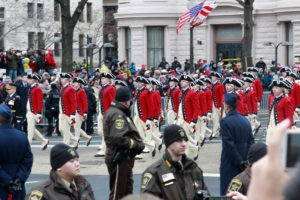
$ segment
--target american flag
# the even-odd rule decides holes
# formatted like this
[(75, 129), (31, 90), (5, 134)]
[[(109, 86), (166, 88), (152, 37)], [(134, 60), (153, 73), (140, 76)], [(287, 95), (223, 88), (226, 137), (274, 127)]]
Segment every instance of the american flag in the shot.
[(202, 9), (203, 3), (202, 1), (201, 3), (192, 8), (188, 11), (182, 14), (179, 19), (178, 21), (177, 30), (176, 28), (176, 33), (178, 34), (180, 29), (181, 29), (186, 22), (193, 22), (198, 15), (201, 9)]
[(195, 27), (195, 26), (199, 26), (200, 25), (205, 21), (208, 16), (217, 6), (216, 2), (211, 4), (203, 6), (199, 13), (200, 14), (198, 14), (196, 19), (192, 21), (191, 25)]

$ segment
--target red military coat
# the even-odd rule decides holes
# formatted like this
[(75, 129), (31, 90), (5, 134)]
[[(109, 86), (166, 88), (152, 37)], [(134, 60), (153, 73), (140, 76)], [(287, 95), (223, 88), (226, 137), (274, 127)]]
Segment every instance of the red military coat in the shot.
[(178, 113), (180, 99), (181, 93), (180, 89), (177, 87), (172, 88), (174, 89), (169, 88), (167, 92), (168, 100), (169, 101), (171, 101), (172, 108), (176, 114), (177, 113)]
[(293, 103), (294, 111), (296, 108), (300, 109), (300, 85), (296, 83), (294, 83), (292, 88), (289, 92), (288, 94), (291, 99), (292, 105)]
[(152, 95), (153, 105), (153, 110), (152, 114), (153, 114), (152, 118), (157, 119), (158, 119), (162, 112), (162, 109), (161, 98), (160, 94), (158, 90), (153, 90), (155, 91), (150, 92), (151, 97)]
[(245, 94), (244, 99), (246, 101), (244, 101), (247, 108), (247, 113), (245, 114), (257, 114), (258, 110), (258, 107), (257, 98), (254, 90), (250, 89), (248, 90), (246, 90), (244, 94)]
[(262, 100), (263, 94), (263, 88), (261, 83), (259, 79), (257, 78), (256, 77), (252, 84), (253, 90), (255, 91), (257, 100), (258, 101), (260, 102)]
[(281, 122), (285, 119), (289, 119), (291, 123), (290, 128), (292, 125), (294, 120), (293, 119), (294, 112), (293, 107), (293, 105), (289, 97), (283, 96), (282, 94), (282, 96), (277, 98), (273, 98), (273, 100), (271, 104), (269, 112), (269, 116), (271, 116), (271, 112), (273, 107), (274, 107), (274, 116), (275, 124), (277, 124)]
[(212, 96), (212, 91), (209, 89), (207, 88), (203, 90), (205, 92), (206, 100), (207, 110), (208, 108), (208, 113), (212, 113), (212, 107), (213, 103)]
[(69, 85), (66, 85), (68, 86), (62, 88), (61, 91), (61, 105), (63, 114), (68, 115), (66, 116), (75, 115), (76, 111), (77, 103), (76, 97), (76, 93), (73, 87)]
[(241, 90), (237, 92), (238, 98), (237, 111), (242, 115), (246, 115), (248, 114), (247, 110), (247, 106), (245, 104), (245, 99), (244, 101), (245, 96), (244, 92)]
[(199, 115), (200, 117), (205, 116), (207, 115), (208, 109), (206, 101), (206, 93), (204, 91), (200, 90), (197, 91), (197, 96), (199, 104)]
[(143, 88), (143, 89), (137, 91), (136, 94), (136, 98), (135, 96), (138, 112), (139, 116), (142, 121), (146, 122), (147, 119), (152, 120), (153, 115), (153, 101), (151, 95), (147, 89)]
[(80, 89), (76, 91), (77, 97), (77, 113), (82, 116), (83, 116), (83, 114), (88, 112), (88, 104), (87, 97), (86, 93), (84, 89), (80, 88)]
[(99, 92), (100, 110), (102, 114), (102, 115), (107, 111), (111, 104), (111, 103), (115, 98), (116, 91), (115, 87), (109, 84), (106, 84), (101, 88)]
[(183, 117), (184, 120), (188, 123), (194, 122), (195, 123), (197, 122), (198, 116), (200, 111), (199, 104), (198, 100), (197, 95), (194, 90), (189, 89), (185, 89), (187, 90), (183, 90), (182, 93), (181, 98), (182, 108), (178, 108), (181, 109), (182, 109)]
[(221, 107), (222, 107), (224, 99), (224, 94), (225, 92), (223, 84), (222, 84), (219, 82), (215, 83), (217, 84), (212, 84), (212, 96), (213, 102), (216, 108), (219, 109)]
[(36, 84), (34, 86), (29, 89), (29, 95), (28, 100), (30, 105), (30, 109), (33, 114), (41, 114), (43, 109), (43, 93), (41, 88)]

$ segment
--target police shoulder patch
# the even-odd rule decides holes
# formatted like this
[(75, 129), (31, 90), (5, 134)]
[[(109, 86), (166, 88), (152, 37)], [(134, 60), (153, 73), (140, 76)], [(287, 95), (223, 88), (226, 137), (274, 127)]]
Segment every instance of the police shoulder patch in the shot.
[(123, 118), (119, 118), (115, 120), (115, 128), (118, 129), (123, 129), (124, 127), (125, 120)]
[(34, 190), (30, 193), (29, 200), (41, 200), (43, 196), (43, 193), (42, 192), (37, 190)]
[(239, 191), (240, 190), (242, 186), (242, 182), (238, 179), (234, 178), (230, 183), (229, 187), (228, 188), (228, 192), (233, 191)]
[(146, 188), (152, 177), (152, 174), (150, 173), (145, 173), (143, 176), (141, 188), (144, 189)]

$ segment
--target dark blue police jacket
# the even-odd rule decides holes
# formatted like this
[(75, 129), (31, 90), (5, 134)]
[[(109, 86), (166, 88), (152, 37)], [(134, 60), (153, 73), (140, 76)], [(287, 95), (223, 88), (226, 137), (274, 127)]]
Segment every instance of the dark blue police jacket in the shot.
[(33, 156), (26, 134), (14, 128), (9, 124), (2, 124), (0, 127), (0, 199), (7, 199), (8, 192), (7, 185), (11, 180), (20, 179), (23, 184), (23, 190), (14, 195), (13, 196), (13, 200), (24, 200), (26, 194), (24, 184), (30, 175), (33, 162)]
[(239, 114), (236, 110), (231, 110), (220, 122), (220, 132), (222, 139), (222, 147), (221, 160), (220, 171), (221, 195), (225, 195), (228, 185), (233, 177), (240, 173), (242, 171), (240, 166), (241, 162), (247, 160), (247, 155), (249, 148), (254, 142), (254, 140), (250, 123), (245, 117)]

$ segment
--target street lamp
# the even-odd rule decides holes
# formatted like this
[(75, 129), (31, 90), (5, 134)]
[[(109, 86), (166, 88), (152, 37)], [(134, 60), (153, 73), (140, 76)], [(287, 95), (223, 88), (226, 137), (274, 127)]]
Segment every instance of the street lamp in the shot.
[(112, 44), (112, 42), (114, 38), (113, 34), (109, 33), (107, 36), (108, 41), (107, 43), (103, 43), (99, 49), (99, 67), (98, 65), (99, 69), (101, 67), (102, 57), (102, 52), (103, 48), (112, 48), (116, 47)]
[[(90, 55), (90, 64), (92, 68), (93, 66), (93, 50), (99, 48), (99, 46), (98, 45), (93, 43), (89, 43), (86, 47)], [(87, 63), (87, 68), (88, 66), (88, 57), (86, 61)]]
[(266, 46), (273, 46), (275, 49), (275, 71), (277, 72), (278, 55), (278, 47), (281, 46), (291, 46), (293, 45), (286, 41), (282, 41), (277, 44), (273, 42), (267, 42), (263, 44)]

